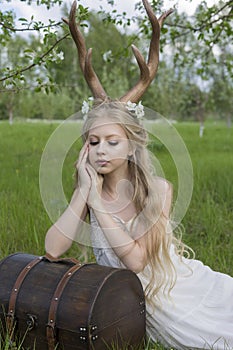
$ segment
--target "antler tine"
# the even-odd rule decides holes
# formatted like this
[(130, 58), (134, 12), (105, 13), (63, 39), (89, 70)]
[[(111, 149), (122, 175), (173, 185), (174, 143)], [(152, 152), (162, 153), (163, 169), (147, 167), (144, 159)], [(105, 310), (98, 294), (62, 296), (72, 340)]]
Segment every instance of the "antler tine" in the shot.
[(107, 95), (100, 82), (92, 66), (91, 60), (92, 56), (92, 48), (90, 48), (87, 53), (86, 55), (85, 64), (84, 75), (89, 86), (90, 87), (94, 97), (97, 98), (104, 100), (107, 98)]
[(160, 27), (161, 28), (163, 24), (163, 23), (168, 16), (175, 11), (173, 10), (175, 9), (170, 8), (170, 9), (161, 15), (158, 20)]
[(140, 69), (140, 78), (136, 85), (132, 88), (124, 95), (120, 99), (120, 101), (125, 102), (129, 101), (134, 102), (138, 102), (149, 86), (154, 78), (157, 72), (159, 61), (159, 47), (160, 31), (164, 20), (174, 11), (171, 9), (162, 15), (159, 19), (154, 15), (153, 10), (151, 6), (147, 0), (142, 0), (145, 9), (149, 18), (150, 22), (152, 26), (152, 38), (150, 44), (148, 59), (148, 62), (146, 63), (142, 55), (138, 49), (132, 44), (132, 49)]
[(99, 98), (103, 100), (107, 97), (107, 95), (98, 78), (92, 66), (91, 61), (91, 49), (87, 52), (84, 38), (81, 32), (76, 23), (76, 12), (77, 4), (75, 0), (72, 5), (70, 12), (68, 21), (64, 19), (62, 20), (69, 25), (70, 32), (75, 43), (78, 51), (79, 63), (87, 83), (89, 87), (92, 92), (94, 98)]

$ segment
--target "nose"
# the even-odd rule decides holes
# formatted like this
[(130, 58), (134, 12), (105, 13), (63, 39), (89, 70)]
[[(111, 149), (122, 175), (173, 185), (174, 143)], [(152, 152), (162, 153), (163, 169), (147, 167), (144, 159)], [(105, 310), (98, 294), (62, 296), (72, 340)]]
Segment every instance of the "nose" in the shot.
[(105, 154), (106, 150), (106, 142), (104, 141), (100, 141), (98, 145), (97, 144), (97, 148), (96, 150), (97, 154)]

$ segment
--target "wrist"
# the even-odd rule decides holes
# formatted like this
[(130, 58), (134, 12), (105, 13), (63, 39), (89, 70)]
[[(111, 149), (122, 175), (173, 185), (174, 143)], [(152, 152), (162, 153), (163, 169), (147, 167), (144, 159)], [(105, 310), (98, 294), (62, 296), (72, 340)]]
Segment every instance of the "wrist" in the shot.
[(90, 203), (88, 201), (88, 207), (92, 209), (95, 214), (96, 218), (100, 217), (100, 216), (102, 217), (106, 215), (110, 216), (109, 215), (109, 214), (106, 209), (103, 205), (99, 200), (96, 200)]
[(74, 205), (75, 207), (77, 206), (79, 207), (81, 203), (87, 204), (88, 193), (89, 193), (88, 189), (83, 189), (85, 188), (79, 189), (81, 188), (76, 188), (71, 199), (70, 205), (73, 207)]

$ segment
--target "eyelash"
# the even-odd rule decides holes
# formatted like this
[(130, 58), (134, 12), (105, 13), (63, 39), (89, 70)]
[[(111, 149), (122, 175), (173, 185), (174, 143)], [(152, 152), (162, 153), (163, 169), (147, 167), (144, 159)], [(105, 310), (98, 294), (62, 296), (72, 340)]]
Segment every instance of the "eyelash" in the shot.
[[(118, 145), (118, 141), (108, 141), (109, 145), (114, 146)], [(88, 143), (92, 146), (96, 146), (99, 142), (100, 141), (91, 141)]]

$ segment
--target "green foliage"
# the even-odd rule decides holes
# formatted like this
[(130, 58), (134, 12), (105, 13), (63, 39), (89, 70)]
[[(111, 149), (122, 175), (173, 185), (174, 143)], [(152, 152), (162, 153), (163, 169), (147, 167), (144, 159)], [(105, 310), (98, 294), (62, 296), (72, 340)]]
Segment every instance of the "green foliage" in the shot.
[(74, 107), (74, 102), (68, 94), (64, 88), (63, 90), (56, 94), (49, 95), (43, 92), (38, 93), (33, 95), (29, 92), (24, 92), (20, 97), (18, 104), (18, 108), (17, 117), (26, 118), (52, 119), (65, 119), (69, 117), (73, 113)]
[[(167, 18), (163, 26), (160, 41), (161, 56), (159, 69), (156, 79), (144, 97), (143, 103), (169, 118), (199, 120), (200, 105), (198, 101), (202, 101), (203, 119), (210, 115), (231, 120), (232, 82), (232, 60), (231, 49), (232, 27), (230, 23), (232, 16), (230, 0), (225, 2), (219, 0), (214, 6), (207, 6), (203, 0), (192, 18), (183, 13), (175, 12)], [(56, 23), (52, 18), (47, 25), (39, 21), (35, 21), (33, 14), (29, 20), (23, 18), (17, 19), (21, 24), (17, 28), (15, 15), (12, 11), (0, 12), (0, 43), (1, 47), (0, 60), (0, 119), (10, 118), (14, 116), (27, 117), (54, 118), (67, 117), (81, 108), (82, 101), (91, 95), (79, 66), (76, 47), (70, 37), (67, 25), (61, 22)], [(114, 98), (121, 96), (135, 84), (140, 75), (138, 67), (129, 48), (132, 43), (138, 46), (146, 60), (151, 34), (151, 27), (141, 1), (136, 4), (137, 16), (128, 17), (126, 13), (118, 13), (115, 1), (107, 1), (111, 7), (108, 12), (100, 2), (98, 12), (91, 12), (80, 1), (77, 11), (77, 20), (81, 27), (88, 47), (93, 47), (93, 66), (108, 95)], [(160, 14), (163, 7), (163, 1), (150, 1), (156, 14)], [(48, 8), (61, 1), (37, 1), (38, 6), (45, 3)], [(64, 17), (68, 16), (69, 8), (63, 4)], [(132, 32), (126, 28), (133, 23), (137, 29)], [(25, 39), (20, 36), (21, 31), (31, 33)], [(58, 98), (59, 111), (55, 102)], [(41, 93), (37, 98), (34, 93)], [(218, 87), (222, 93), (217, 94)], [(44, 100), (44, 108), (40, 103)], [(65, 102), (62, 107), (60, 101)], [(51, 96), (47, 98), (44, 93)], [(49, 109), (46, 114), (45, 107)]]

